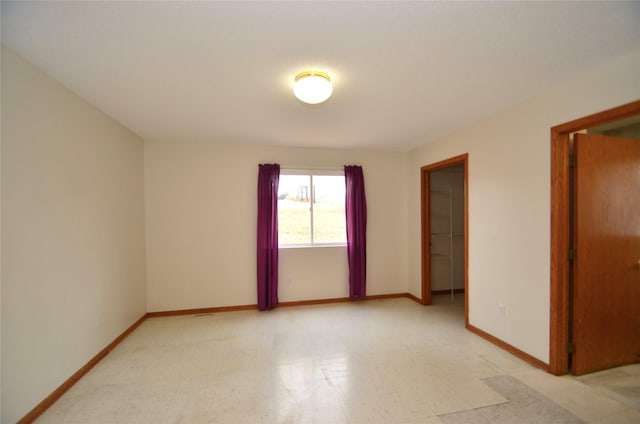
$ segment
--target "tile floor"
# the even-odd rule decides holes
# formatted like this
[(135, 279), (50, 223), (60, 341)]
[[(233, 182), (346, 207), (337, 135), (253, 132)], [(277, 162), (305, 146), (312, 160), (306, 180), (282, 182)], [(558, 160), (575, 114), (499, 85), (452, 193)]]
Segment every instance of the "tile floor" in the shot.
[(39, 418), (38, 423), (424, 423), (640, 423), (640, 364), (581, 377), (555, 377), (531, 366), (464, 329), (462, 296), (452, 302), (448, 296), (438, 296), (433, 306), (424, 307), (408, 299), (397, 299), (277, 309), (269, 312), (248, 311), (149, 319), (133, 333)]

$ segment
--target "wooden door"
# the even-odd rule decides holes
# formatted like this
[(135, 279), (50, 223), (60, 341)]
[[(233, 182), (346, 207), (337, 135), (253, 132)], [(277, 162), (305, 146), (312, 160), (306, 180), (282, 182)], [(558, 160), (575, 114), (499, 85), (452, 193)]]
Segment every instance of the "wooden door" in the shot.
[(574, 143), (576, 166), (574, 185), (574, 240), (573, 339), (575, 347), (573, 358), (573, 374), (578, 375), (640, 361), (640, 140), (582, 134), (577, 134)]

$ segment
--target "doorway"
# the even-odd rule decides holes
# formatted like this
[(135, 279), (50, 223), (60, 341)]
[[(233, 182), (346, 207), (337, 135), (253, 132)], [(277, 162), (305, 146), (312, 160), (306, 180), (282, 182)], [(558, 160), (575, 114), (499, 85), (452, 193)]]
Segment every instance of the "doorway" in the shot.
[(421, 257), (422, 271), (422, 305), (432, 305), (433, 295), (446, 294), (450, 296), (464, 296), (465, 325), (468, 325), (468, 176), (468, 153), (421, 167), (421, 225), (422, 247)]
[(570, 200), (572, 196), (570, 171), (571, 153), (571, 134), (638, 115), (640, 115), (640, 100), (551, 128), (551, 244), (550, 331), (550, 353), (549, 372), (558, 375), (570, 373), (570, 353), (575, 347), (571, 345), (572, 311), (570, 307), (573, 297), (570, 282), (570, 275), (573, 269), (572, 254), (572, 237), (570, 233), (572, 212)]

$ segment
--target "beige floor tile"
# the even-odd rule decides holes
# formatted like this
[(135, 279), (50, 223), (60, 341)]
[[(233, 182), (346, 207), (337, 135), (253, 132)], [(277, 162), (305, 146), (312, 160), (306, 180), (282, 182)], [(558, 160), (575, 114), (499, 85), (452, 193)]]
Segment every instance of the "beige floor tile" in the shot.
[[(447, 296), (434, 298), (434, 305), (426, 308), (408, 299), (398, 299), (277, 309), (266, 313), (247, 311), (148, 319), (39, 418), (38, 423), (190, 423), (327, 423), (413, 423), (436, 424), (472, 419), (477, 424), (499, 419), (503, 422), (536, 422), (540, 413), (522, 406), (507, 408), (509, 396), (499, 393), (485, 382), (494, 377), (512, 377), (586, 421), (619, 423), (636, 422), (638, 411), (633, 410), (640, 396), (633, 391), (640, 367), (622, 367), (613, 372), (584, 379), (550, 376), (464, 329), (464, 305), (459, 295), (453, 302)], [(614, 397), (616, 388), (630, 395), (626, 403)]]
[(621, 412), (606, 416), (594, 421), (588, 421), (596, 424), (633, 424), (640, 423), (640, 412), (633, 410), (628, 410), (628, 409)]
[(622, 404), (614, 400), (602, 395), (584, 385), (583, 387), (575, 388), (555, 392), (549, 395), (549, 398), (585, 421), (597, 421), (610, 416), (623, 412), (627, 408)]

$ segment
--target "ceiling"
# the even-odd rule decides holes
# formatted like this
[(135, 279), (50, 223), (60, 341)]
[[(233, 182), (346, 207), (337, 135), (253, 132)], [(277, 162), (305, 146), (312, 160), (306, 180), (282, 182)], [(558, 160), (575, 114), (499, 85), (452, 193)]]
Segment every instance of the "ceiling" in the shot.
[[(227, 143), (406, 151), (473, 123), (562, 83), (576, 74), (640, 48), (640, 2), (308, 2), (182, 2), (15, 2), (1, 1), (3, 43), (146, 140)], [(293, 76), (308, 68), (328, 72), (334, 83), (334, 94), (325, 104), (309, 105), (299, 102), (292, 94)]]

